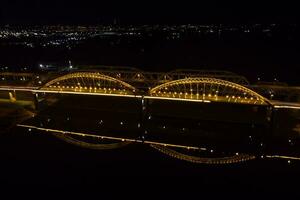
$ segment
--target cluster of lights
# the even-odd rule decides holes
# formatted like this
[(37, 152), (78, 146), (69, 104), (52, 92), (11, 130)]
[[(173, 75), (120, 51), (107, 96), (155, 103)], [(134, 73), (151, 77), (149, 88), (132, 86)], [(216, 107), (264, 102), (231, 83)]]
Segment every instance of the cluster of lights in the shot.
[(18, 75), (18, 73), (8, 72), (2, 72), (0, 75), (0, 80), (3, 81), (16, 81), (18, 80), (23, 82), (27, 81), (31, 81), (32, 79), (32, 74), (23, 73), (19, 73)]
[[(127, 94), (134, 93), (135, 91), (134, 87), (133, 87), (126, 83), (114, 78), (97, 73), (90, 73), (86, 72), (88, 73), (74, 73), (63, 76), (49, 82), (43, 89), (48, 89), (57, 88), (61, 90), (61, 91), (65, 89), (71, 89), (72, 91), (87, 92), (108, 93)], [(88, 86), (84, 83), (87, 82), (91, 84)], [(76, 82), (77, 86), (74, 85), (74, 82)], [(62, 81), (64, 84), (59, 83)], [(108, 84), (108, 87), (104, 86)], [(99, 87), (102, 85), (104, 87)], [(83, 81), (78, 81), (78, 80), (82, 80)]]
[(130, 92), (125, 89), (107, 88), (106, 87), (102, 88), (98, 87), (94, 87), (90, 86), (91, 87), (83, 86), (75, 86), (55, 85), (51, 85), (50, 84), (49, 89), (54, 89), (54, 90), (58, 89), (62, 91), (64, 90), (65, 91), (83, 92), (98, 93), (102, 93), (117, 94), (121, 94), (126, 95)]
[[(240, 86), (235, 85), (231, 83), (230, 84), (226, 83), (218, 83), (217, 80), (214, 84), (213, 80), (204, 80), (208, 82), (201, 82), (201, 79), (197, 80), (193, 79), (185, 79), (187, 80), (171, 81), (171, 83), (167, 83), (150, 90), (150, 95), (160, 97), (175, 98), (186, 99), (205, 100), (216, 101), (225, 102), (223, 101), (232, 102), (254, 104), (258, 103), (263, 104), (265, 103), (263, 98), (259, 97), (255, 94), (251, 94), (251, 92), (243, 92), (245, 89)], [(213, 86), (229, 89), (231, 88), (231, 91), (229, 90), (229, 94), (236, 90), (235, 94), (236, 93), (243, 93), (239, 95), (228, 95), (220, 94), (219, 89), (215, 90)], [(209, 91), (207, 93), (205, 89)], [(203, 93), (199, 93), (200, 90)]]

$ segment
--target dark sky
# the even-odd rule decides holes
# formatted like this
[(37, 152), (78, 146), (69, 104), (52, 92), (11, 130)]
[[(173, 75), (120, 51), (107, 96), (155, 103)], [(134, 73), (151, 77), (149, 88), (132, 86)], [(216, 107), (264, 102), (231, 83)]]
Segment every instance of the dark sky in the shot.
[(297, 5), (286, 1), (279, 3), (276, 1), (241, 1), (235, 2), (225, 1), (194, 1), (186, 0), (182, 1), (160, 0), (142, 0), (138, 1), (126, 0), (108, 0), (104, 1), (100, 0), (96, 1), (86, 0), (81, 1), (61, 0), (1, 0), (0, 15), (0, 23), (4, 24), (8, 23), (29, 24), (66, 23), (86, 23), (90, 24), (97, 23), (112, 23), (115, 18), (122, 24), (151, 23), (242, 23), (262, 23), (266, 22), (275, 23), (281, 22), (288, 23), (298, 23), (299, 14)]

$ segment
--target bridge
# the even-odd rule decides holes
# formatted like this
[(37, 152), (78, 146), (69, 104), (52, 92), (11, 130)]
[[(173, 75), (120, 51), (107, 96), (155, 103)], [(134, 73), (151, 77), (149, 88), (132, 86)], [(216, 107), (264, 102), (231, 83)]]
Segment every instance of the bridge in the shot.
[[(289, 86), (286, 84), (278, 84), (278, 82), (271, 83), (267, 82), (261, 82), (251, 85), (245, 77), (228, 71), (212, 70), (201, 70), (179, 69), (168, 72), (146, 72), (135, 68), (129, 67), (103, 66), (97, 66), (95, 67), (84, 67), (84, 70), (77, 70), (73, 72), (82, 72), (99, 73), (115, 79), (120, 80), (133, 86), (138, 89), (147, 91), (152, 88), (161, 84), (177, 80), (189, 78), (195, 78), (199, 77), (204, 78), (212, 78), (224, 80), (238, 84), (246, 87), (271, 100), (277, 100), (289, 102), (290, 101), (296, 102), (300, 101), (300, 87), (294, 86)], [(68, 74), (70, 72), (32, 73), (8, 72), (0, 72), (0, 84), (1, 88), (6, 87), (11, 87), (23, 89), (25, 88), (34, 89), (38, 88), (52, 80)]]
[[(242, 85), (249, 85), (248, 80), (244, 77), (231, 72), (226, 71), (208, 70), (195, 70), (179, 69), (168, 72), (148, 72), (144, 71), (134, 68), (130, 67), (102, 66), (98, 66), (94, 68), (92, 66), (91, 68), (85, 67), (84, 70), (76, 70), (76, 72), (87, 72), (100, 73), (107, 76), (118, 79), (135, 86), (135, 87), (148, 89), (156, 85), (170, 81), (192, 77), (208, 77), (221, 79), (236, 83)], [(39, 85), (44, 84), (50, 80), (67, 74), (70, 72), (62, 72), (40, 73), (31, 73), (9, 72), (0, 72), (0, 85), (9, 85), (9, 82), (14, 84), (18, 83), (24, 86), (24, 81), (30, 82), (29, 86), (30, 85)], [(41, 83), (37, 84), (37, 81), (41, 81)], [(12, 80), (11, 82), (7, 81)]]
[[(93, 91), (97, 94), (115, 94), (115, 91), (111, 91), (118, 88), (106, 84), (111, 83), (115, 83), (115, 81), (104, 83), (99, 87), (100, 82), (95, 85), (95, 79), (99, 80), (99, 74), (108, 77), (112, 80), (112, 79), (120, 81), (135, 88), (134, 94), (141, 95), (147, 94), (151, 89), (162, 84), (167, 83), (169, 84), (173, 81), (179, 80), (192, 81), (193, 78), (206, 78), (217, 79), (237, 84), (238, 87), (243, 86), (253, 91), (276, 104), (282, 104), (286, 106), (285, 102), (300, 102), (300, 87), (265, 83), (250, 85), (249, 81), (244, 77), (231, 72), (212, 70), (196, 70), (180, 69), (167, 72), (145, 72), (135, 68), (125, 67), (114, 67), (100, 66), (100, 67), (83, 70), (77, 70), (70, 74), (69, 72), (43, 73), (26, 73), (0, 72), (0, 90), (25, 91), (39, 92), (42, 86), (52, 83), (55, 80), (59, 80), (64, 78), (63, 83), (59, 85), (59, 81), (51, 85), (52, 92), (59, 91), (71, 92), (72, 88), (76, 92), (85, 92), (89, 94)], [(188, 91), (184, 88), (180, 91), (161, 91), (164, 97), (180, 95), (179, 99), (201, 99), (200, 96), (203, 97), (202, 100), (208, 99), (212, 96), (221, 99), (215, 92), (220, 90), (211, 91), (207, 90), (208, 86), (199, 90), (207, 88), (205, 92), (197, 90), (197, 88), (192, 88)], [(237, 96), (239, 95), (228, 95), (227, 100), (232, 101), (237, 101), (241, 99), (243, 95)], [(248, 97), (244, 96), (243, 102), (249, 101)], [(88, 77), (89, 75), (92, 76), (98, 75), (98, 78)], [(192, 95), (191, 98), (186, 98), (187, 94)], [(152, 95), (159, 96), (152, 91)], [(70, 76), (73, 76), (77, 73), (76, 77), (71, 78)], [(180, 85), (186, 87), (186, 83)], [(193, 86), (197, 85), (194, 80)], [(48, 87), (46, 92), (50, 92)], [(102, 81), (107, 80), (104, 77)], [(177, 86), (179, 82), (175, 82)], [(139, 89), (140, 93), (136, 93)], [(68, 83), (67, 81), (73, 81)], [(86, 83), (82, 81), (88, 81)], [(101, 91), (96, 91), (100, 89)]]
[[(263, 106), (266, 110), (276, 108), (285, 108), (300, 109), (299, 103), (290, 104), (279, 102), (275, 102), (263, 96), (250, 88), (256, 88), (256, 85), (250, 86), (248, 81), (244, 78), (229, 72), (219, 71), (208, 71), (178, 70), (166, 73), (144, 72), (132, 69), (112, 71), (107, 68), (98, 70), (80, 71), (60, 74), (54, 74), (46, 78), (41, 75), (34, 74), (0, 73), (0, 78), (1, 82), (0, 91), (4, 92), (8, 92), (11, 101), (17, 101), (18, 97), (17, 92), (32, 93), (37, 108), (39, 101), (49, 95), (69, 95), (92, 96), (102, 96), (124, 98), (131, 98), (140, 101), (143, 115), (146, 116), (147, 105), (146, 101), (152, 100), (182, 102), (214, 103), (228, 105)], [(148, 140), (143, 137), (130, 139), (123, 137), (112, 137), (105, 135), (62, 130), (23, 124), (17, 126), (25, 128), (31, 131), (33, 129), (48, 132), (70, 143), (89, 148), (100, 149), (104, 149), (117, 148), (135, 142), (148, 144), (154, 148), (168, 155), (184, 160), (197, 163), (220, 164), (240, 162), (253, 159), (256, 156), (241, 153), (237, 153), (226, 157), (206, 157), (192, 156), (173, 149), (172, 148), (202, 151), (212, 151), (204, 147), (185, 145)], [(109, 144), (93, 144), (89, 142), (85, 142), (83, 138), (106, 139), (113, 142)], [(4, 85), (15, 79), (22, 81), (27, 83), (25, 84), (13, 82), (15, 84), (9, 85)], [(271, 119), (267, 116), (268, 119), (269, 123)]]
[[(117, 67), (97, 66), (96, 70), (92, 68), (87, 71), (92, 72), (97, 72), (123, 81), (136, 86), (136, 87), (149, 89), (149, 87), (153, 87), (159, 84), (165, 83), (170, 81), (188, 78), (195, 77), (207, 77), (220, 79), (225, 80), (236, 83), (242, 85), (249, 85), (248, 80), (244, 77), (231, 72), (226, 71), (210, 70), (199, 70), (179, 69), (168, 72), (146, 72), (135, 68), (127, 67)], [(85, 72), (87, 70), (78, 70), (81, 72)]]
[(1, 86), (0, 90), (5, 91), (25, 91), (36, 93), (50, 93), (71, 94), (94, 95), (100, 95), (124, 97), (130, 97), (152, 99), (159, 99), (174, 100), (189, 101), (210, 102), (214, 101), (221, 102), (251, 104), (270, 104), (268, 99), (245, 87), (236, 83), (225, 80), (227, 76), (223, 79), (212, 78), (208, 77), (195, 77), (193, 76), (182, 79), (173, 80), (159, 85), (152, 88), (148, 91), (140, 90), (133, 86), (119, 79), (102, 74), (98, 72), (74, 72), (61, 76), (50, 81), (40, 87), (36, 86), (35, 87), (9, 86)]

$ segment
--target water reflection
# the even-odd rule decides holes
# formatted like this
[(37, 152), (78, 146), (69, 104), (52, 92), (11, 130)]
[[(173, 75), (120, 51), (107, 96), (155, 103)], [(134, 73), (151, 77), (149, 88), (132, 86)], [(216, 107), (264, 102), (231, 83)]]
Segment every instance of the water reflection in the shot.
[[(300, 110), (276, 109), (272, 111), (272, 121), (269, 121), (270, 112), (268, 107), (256, 105), (238, 105), (217, 103), (205, 104), (194, 102), (181, 102), (149, 99), (143, 102), (146, 109), (142, 109), (140, 99), (134, 99), (107, 97), (63, 95), (47, 95), (39, 104), (34, 117), (32, 112), (27, 118), (12, 123), (22, 125), (32, 132), (39, 134), (44, 133), (49, 133), (69, 143), (92, 149), (107, 149), (123, 147), (133, 143), (143, 143), (149, 145), (162, 152), (173, 157), (197, 163), (215, 163), (219, 164), (239, 162), (257, 158), (278, 158), (273, 155), (296, 157), (300, 156), (299, 141), (299, 127)], [(9, 106), (2, 104), (1, 109), (5, 110)], [(8, 114), (3, 116), (7, 119)]]

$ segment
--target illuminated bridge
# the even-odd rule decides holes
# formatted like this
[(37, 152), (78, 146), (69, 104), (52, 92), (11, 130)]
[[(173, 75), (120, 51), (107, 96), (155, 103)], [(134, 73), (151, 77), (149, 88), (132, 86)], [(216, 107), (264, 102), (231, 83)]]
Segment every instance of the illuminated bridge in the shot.
[[(95, 70), (94, 68), (89, 69), (85, 66), (85, 70), (75, 70), (78, 72), (87, 72), (98, 73), (114, 78), (118, 79), (135, 86), (137, 88), (142, 88), (149, 89), (149, 87), (153, 87), (160, 84), (175, 80), (188, 78), (195, 77), (207, 77), (220, 79), (225, 80), (236, 83), (242, 85), (249, 85), (248, 80), (244, 77), (231, 72), (226, 71), (208, 70), (195, 70), (179, 69), (168, 72), (146, 72), (135, 68), (129, 67), (117, 67), (97, 66)], [(38, 73), (40, 74), (32, 73), (24, 73), (4, 72), (0, 72), (0, 85), (14, 85), (19, 84), (23, 86), (28, 84), (32, 86), (44, 84), (51, 80), (62, 76), (67, 74), (69, 72), (64, 72)]]
[[(1, 97), (9, 98), (13, 103), (23, 98), (28, 100), (28, 93), (34, 103), (37, 115), (32, 119), (19, 123), (18, 126), (26, 128), (30, 131), (35, 130), (52, 134), (70, 143), (89, 148), (98, 149), (111, 149), (134, 143), (142, 143), (147, 144), (164, 153), (179, 159), (197, 163), (219, 164), (234, 163), (254, 159), (258, 153), (248, 149), (238, 150), (244, 147), (244, 137), (259, 139), (251, 143), (251, 147), (262, 146), (260, 141), (265, 139), (263, 133), (269, 134), (272, 128), (272, 114), (274, 107), (286, 106), (298, 109), (298, 104), (274, 104), (274, 102), (252, 90), (247, 80), (231, 73), (214, 71), (209, 71), (206, 75), (203, 71), (179, 70), (166, 73), (151, 73), (134, 70), (114, 71), (107, 69), (85, 71), (76, 71), (71, 73), (53, 74), (48, 77), (36, 74), (31, 76), (33, 82), (26, 84), (16, 84), (6, 85), (8, 79), (7, 74), (0, 74), (0, 78), (5, 77), (1, 84)], [(105, 125), (111, 129), (98, 129)], [(224, 130), (229, 134), (224, 137)], [(223, 147), (222, 142), (228, 144)], [(126, 124), (128, 129), (123, 129)], [(10, 76), (16, 76), (13, 72)], [(237, 135), (239, 140), (235, 140)]]
[[(117, 67), (97, 66), (96, 70), (92, 68), (87, 71), (92, 72), (96, 72), (118, 79), (128, 83), (138, 88), (145, 88), (149, 89), (149, 87), (153, 87), (159, 84), (165, 83), (171, 81), (188, 78), (197, 77), (207, 77), (220, 79), (225, 80), (236, 83), (242, 85), (249, 85), (248, 80), (244, 77), (231, 72), (226, 71), (212, 70), (199, 70), (179, 69), (168, 72), (146, 72), (135, 68), (129, 67)], [(85, 73), (85, 70), (81, 71)]]

